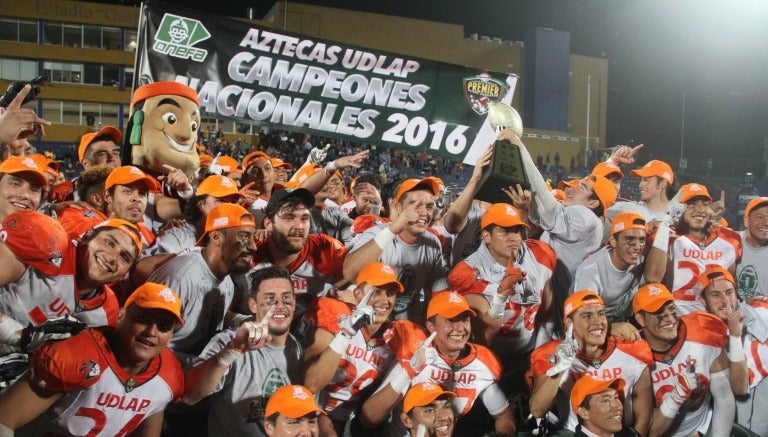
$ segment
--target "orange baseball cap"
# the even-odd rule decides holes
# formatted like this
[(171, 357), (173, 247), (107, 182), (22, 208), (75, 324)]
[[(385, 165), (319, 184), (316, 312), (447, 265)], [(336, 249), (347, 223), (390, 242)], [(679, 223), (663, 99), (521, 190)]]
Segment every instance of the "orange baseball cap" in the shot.
[(611, 222), (611, 235), (617, 234), (617, 233), (632, 229), (641, 229), (645, 231), (647, 229), (646, 225), (646, 221), (643, 216), (635, 212), (624, 211), (617, 214)]
[(682, 191), (682, 194), (679, 201), (682, 203), (686, 203), (691, 200), (697, 197), (704, 197), (712, 201), (712, 198), (705, 186), (697, 183), (692, 183), (684, 185), (679, 189)]
[(265, 409), (265, 418), (268, 418), (278, 413), (292, 419), (297, 419), (312, 413), (317, 413), (327, 415), (316, 403), (314, 399), (314, 395), (305, 387), (300, 385), (285, 385), (277, 388), (274, 393), (270, 396)]
[(618, 193), (615, 185), (610, 180), (603, 176), (596, 175), (592, 175), (583, 179), (587, 184), (591, 186), (603, 207), (604, 211), (611, 207), (615, 203)]
[(751, 211), (761, 206), (766, 205), (768, 204), (768, 197), (756, 197), (751, 200), (748, 204), (745, 209), (745, 214), (743, 215), (748, 216), (751, 212)]
[(560, 202), (564, 201), (567, 197), (565, 193), (562, 189), (556, 189), (551, 191), (552, 194), (556, 201)]
[(199, 157), (199, 165), (202, 167), (209, 167), (212, 162), (214, 158), (215, 157), (205, 154), (200, 154)]
[(265, 152), (261, 151), (256, 151), (248, 154), (242, 159), (242, 167), (244, 170), (247, 169), (249, 165), (252, 160), (261, 159), (271, 159)]
[(471, 309), (466, 299), (461, 295), (455, 292), (441, 292), (433, 294), (433, 295), (429, 302), (427, 310), (427, 318), (439, 315), (445, 318), (450, 319), (455, 317), (465, 312), (470, 312), (473, 316), (477, 315), (475, 311)]
[(624, 175), (619, 166), (613, 163), (607, 162), (600, 162), (592, 169), (591, 174), (596, 175), (603, 176), (607, 178), (613, 175), (617, 175), (621, 178), (624, 178)]
[(602, 380), (593, 379), (591, 375), (585, 374), (576, 381), (571, 390), (571, 406), (574, 412), (579, 407), (588, 396), (601, 393), (609, 388), (614, 388), (623, 399), (623, 390), (626, 382), (621, 378)]
[(224, 171), (228, 173), (233, 172), (241, 172), (242, 174), (242, 169), (241, 169), (237, 160), (229, 156), (219, 156), (217, 163), (220, 167), (222, 167)]
[(134, 166), (127, 165), (125, 166), (118, 167), (112, 170), (105, 181), (105, 191), (116, 185), (128, 185), (137, 182), (143, 182), (149, 191), (160, 191), (159, 183), (152, 177), (143, 172), (142, 170)]
[(376, 287), (392, 284), (396, 285), (399, 292), (403, 292), (404, 288), (398, 280), (396, 271), (390, 266), (380, 262), (375, 262), (369, 264), (358, 273), (356, 283), (357, 287), (364, 283), (368, 283)]
[(283, 159), (277, 158), (270, 158), (273, 168), (283, 167), (289, 170), (293, 168), (291, 164), (282, 160)]
[(134, 91), (131, 103), (131, 109), (139, 102), (149, 98), (164, 95), (172, 95), (184, 97), (192, 101), (199, 107), (199, 100), (196, 91), (192, 88), (186, 85), (177, 82), (169, 81), (162, 81), (160, 82), (150, 83), (141, 86)]
[(130, 237), (136, 246), (139, 254), (142, 250), (142, 242), (140, 236), (140, 232), (136, 225), (125, 220), (115, 218), (111, 218), (94, 226), (94, 229), (105, 227), (115, 228), (120, 230)]
[(558, 189), (561, 190), (565, 190), (566, 187), (574, 187), (578, 185), (580, 181), (580, 179), (572, 179), (574, 180), (566, 181), (560, 181), (558, 184)]
[(399, 202), (401, 198), (405, 193), (419, 189), (424, 189), (430, 191), (434, 196), (438, 195), (440, 191), (440, 186), (435, 180), (435, 178), (428, 178), (421, 179), (409, 179), (402, 182), (396, 195), (395, 200)]
[(41, 154), (33, 154), (28, 156), (34, 159), (40, 169), (54, 177), (57, 180), (59, 176), (59, 165), (56, 161), (45, 156)]
[(600, 295), (593, 291), (589, 290), (582, 290), (580, 291), (576, 291), (567, 298), (564, 303), (564, 316), (568, 316), (570, 315), (580, 308), (587, 305), (596, 304), (605, 305), (603, 300)]
[(519, 226), (523, 226), (528, 229), (531, 228), (522, 221), (517, 211), (512, 205), (505, 203), (497, 203), (492, 205), (486, 210), (481, 219), (481, 230), (492, 224), (505, 228)]
[(88, 146), (92, 143), (95, 138), (106, 135), (114, 141), (116, 145), (119, 145), (122, 139), (122, 134), (119, 129), (113, 126), (105, 126), (95, 132), (90, 132), (82, 135), (78, 149), (78, 155), (80, 162), (84, 159)]
[(442, 179), (439, 178), (434, 176), (429, 176), (424, 178), (424, 179), (428, 179), (434, 181), (437, 185), (438, 189), (438, 193), (444, 191), (445, 189), (445, 184)]
[(298, 188), (311, 176), (323, 170), (323, 167), (313, 164), (301, 166), (297, 171), (285, 185), (285, 188)]
[(403, 401), (403, 412), (408, 413), (415, 407), (420, 407), (427, 406), (441, 396), (446, 396), (449, 398), (453, 398), (457, 397), (456, 393), (444, 389), (439, 385), (433, 382), (428, 381), (413, 385), (407, 392)]
[(128, 308), (130, 305), (134, 304), (144, 309), (159, 309), (167, 311), (173, 314), (176, 318), (180, 325), (184, 325), (181, 313), (182, 302), (176, 293), (165, 285), (150, 282), (146, 282), (133, 291), (124, 304), (124, 308)]
[(660, 309), (668, 302), (674, 302), (674, 297), (664, 285), (659, 283), (650, 283), (639, 288), (634, 297), (632, 304), (634, 314), (643, 311), (650, 313), (655, 313)]
[(63, 254), (69, 245), (70, 241), (66, 232), (63, 227), (57, 220), (36, 211), (24, 210), (11, 212), (0, 224), (0, 238), (5, 244), (21, 261), (48, 276), (55, 276), (60, 270)]
[(252, 214), (243, 207), (237, 204), (227, 203), (223, 203), (213, 208), (206, 217), (205, 231), (196, 244), (200, 247), (209, 231), (246, 226), (257, 226)]
[(704, 270), (699, 277), (699, 282), (701, 285), (701, 293), (710, 285), (716, 281), (721, 280), (726, 280), (730, 282), (736, 287), (736, 283), (731, 273), (727, 270), (721, 266), (717, 265), (711, 265)]
[(642, 168), (630, 171), (630, 175), (634, 177), (645, 177), (654, 176), (659, 177), (667, 181), (668, 185), (674, 183), (674, 174), (669, 164), (658, 160), (652, 160), (647, 163)]
[(48, 180), (44, 173), (45, 169), (40, 167), (34, 159), (28, 156), (10, 156), (0, 164), (0, 173), (18, 175), (23, 173), (33, 176), (42, 187), (46, 187), (48, 184)]
[(199, 185), (197, 189), (196, 195), (201, 196), (208, 195), (217, 198), (221, 198), (234, 195), (241, 197), (245, 197), (238, 191), (237, 184), (232, 179), (226, 176), (214, 175), (210, 175), (203, 180)]

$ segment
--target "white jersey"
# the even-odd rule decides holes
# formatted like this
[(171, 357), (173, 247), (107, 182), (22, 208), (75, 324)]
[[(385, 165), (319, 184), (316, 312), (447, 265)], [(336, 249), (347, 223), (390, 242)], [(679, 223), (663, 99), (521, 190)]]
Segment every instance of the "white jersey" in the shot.
[[(634, 415), (631, 401), (634, 387), (642, 375), (643, 371), (652, 364), (651, 351), (647, 344), (644, 340), (634, 341), (620, 341), (615, 337), (609, 336), (606, 343), (605, 350), (601, 356), (595, 358), (585, 355), (579, 351), (576, 359), (570, 370), (562, 373), (556, 400), (558, 411), (569, 411), (567, 419), (561, 416), (560, 421), (569, 430), (573, 431), (578, 423), (575, 412), (571, 409), (570, 396), (574, 384), (583, 374), (589, 374), (593, 379), (602, 380), (621, 378), (625, 381), (624, 392), (624, 423), (632, 423)], [(531, 356), (531, 372), (534, 377), (545, 375), (547, 370), (556, 364), (555, 353), (556, 349), (562, 340), (552, 340), (535, 349)]]
[(265, 211), (268, 204), (268, 200), (261, 197), (255, 199), (251, 205), (247, 208), (249, 212), (253, 215), (256, 225), (259, 229), (263, 228), (263, 221), (266, 216), (266, 212)]
[(749, 374), (750, 389), (754, 388), (765, 379), (768, 377), (768, 303), (758, 300), (749, 303), (749, 305), (743, 302), (739, 303), (740, 310), (745, 314), (744, 326), (743, 347), (746, 355)]
[(345, 214), (349, 215), (356, 207), (356, 202), (353, 197), (349, 200), (341, 205), (340, 207)]
[(602, 219), (596, 216), (594, 212), (585, 206), (581, 205), (564, 206), (556, 202), (556, 210), (551, 223), (546, 223), (543, 217), (539, 217), (535, 214), (530, 215), (531, 221), (542, 228), (544, 232), (539, 239), (550, 245), (568, 270), (572, 279), (578, 266), (586, 256), (597, 250), (601, 246), (603, 234), (603, 224)]
[(150, 256), (165, 254), (176, 254), (188, 249), (195, 247), (197, 240), (197, 230), (191, 223), (186, 223), (184, 226), (172, 228), (164, 231), (158, 234), (153, 245), (143, 250), (142, 254), (142, 258)]
[[(246, 352), (228, 367), (211, 396), (208, 424), (208, 435), (233, 437), (238, 436), (266, 436), (264, 429), (264, 414), (267, 401), (277, 388), (284, 385), (301, 383), (303, 351), (297, 340), (289, 334), (286, 345), (281, 347), (273, 346), (268, 343), (259, 349)], [(214, 336), (201, 354), (198, 363), (213, 356), (227, 346), (234, 337), (236, 331), (228, 330)]]
[(31, 361), (28, 376), (31, 385), (53, 392), (65, 394), (32, 423), (15, 432), (19, 435), (125, 436), (127, 436), (145, 419), (164, 410), (169, 403), (180, 401), (184, 388), (184, 376), (179, 363), (167, 348), (150, 361), (146, 369), (132, 376), (120, 366), (102, 331), (88, 329), (75, 336), (58, 343), (49, 343), (36, 352)]
[(643, 276), (644, 260), (642, 255), (637, 264), (631, 265), (623, 271), (616, 268), (610, 258), (611, 247), (605, 246), (589, 256), (584, 261), (577, 269), (573, 283), (572, 290), (590, 290), (600, 294), (605, 304), (608, 321), (625, 321), (632, 316), (632, 300), (639, 286), (645, 283)]
[[(494, 340), (494, 351), (499, 347), (504, 348), (505, 352), (527, 353), (533, 349), (535, 325), (535, 318), (541, 304), (545, 287), (552, 275), (556, 261), (554, 251), (546, 244), (536, 240), (526, 240), (521, 246), (515, 263), (516, 267), (526, 272), (526, 279), (521, 283), (516, 284), (513, 292), (508, 296), (501, 322), (501, 327)], [(506, 265), (499, 264), (488, 251), (487, 245), (481, 244), (477, 251), (455, 266), (448, 276), (450, 287), (464, 295), (482, 294), (490, 304), (496, 294), (499, 285), (506, 273)], [(465, 290), (457, 285), (465, 278), (476, 278), (471, 287)]]
[(169, 346), (178, 356), (183, 358), (185, 354), (198, 355), (214, 334), (223, 328), (223, 319), (232, 301), (234, 293), (234, 286), (229, 276), (219, 280), (211, 271), (203, 257), (200, 248), (177, 255), (160, 266), (150, 276), (147, 281), (166, 285), (177, 293), (181, 300), (184, 325), (176, 328)]
[(738, 293), (743, 298), (748, 298), (756, 296), (768, 296), (768, 246), (758, 247), (753, 247), (746, 240), (747, 230), (739, 232), (742, 243), (742, 257), (736, 268), (736, 273), (738, 284)]
[(737, 233), (730, 229), (718, 226), (712, 226), (709, 234), (705, 240), (700, 241), (690, 234), (675, 237), (668, 252), (673, 264), (673, 285), (671, 289), (679, 313), (684, 315), (694, 311), (705, 311), (704, 305), (699, 298), (701, 290), (699, 279), (700, 274), (710, 265), (718, 265), (726, 269), (734, 265), (741, 256), (741, 240)]
[(482, 229), (480, 227), (482, 216), (486, 211), (477, 204), (473, 202), (468, 214), (466, 223), (463, 229), (458, 233), (453, 236), (451, 248), (451, 257), (448, 261), (448, 265), (452, 267), (468, 257), (478, 249), (481, 243), (481, 233)]
[(711, 377), (710, 368), (721, 354), (726, 343), (726, 326), (718, 317), (702, 312), (694, 312), (680, 318), (677, 343), (667, 352), (653, 352), (655, 364), (652, 368), (651, 374), (656, 405), (660, 405), (664, 398), (674, 389), (678, 374), (686, 365), (687, 358), (690, 356), (699, 380), (704, 383), (704, 388), (692, 394), (691, 398), (683, 406), (672, 429), (668, 431), (668, 435), (678, 437), (687, 437), (697, 433), (706, 434), (711, 420), (711, 413), (709, 383)]
[[(394, 309), (392, 314), (395, 319), (408, 319), (418, 323), (423, 320), (427, 301), (433, 292), (445, 290), (449, 287), (446, 281), (446, 272), (443, 266), (442, 248), (439, 238), (429, 231), (424, 231), (414, 243), (408, 243), (398, 236), (393, 239), (382, 252), (378, 260), (394, 268), (398, 274), (398, 280), (403, 286), (405, 291), (398, 294)], [(354, 256), (354, 251), (372, 240), (388, 223), (380, 223), (369, 228), (355, 238), (353, 245), (349, 251), (349, 256)]]

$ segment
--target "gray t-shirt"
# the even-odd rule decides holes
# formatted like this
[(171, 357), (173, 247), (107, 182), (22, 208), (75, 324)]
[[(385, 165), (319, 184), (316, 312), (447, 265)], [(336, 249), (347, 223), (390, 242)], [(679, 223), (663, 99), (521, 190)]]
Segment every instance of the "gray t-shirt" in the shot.
[(583, 263), (577, 268), (573, 284), (573, 291), (590, 290), (598, 293), (602, 298), (606, 306), (606, 313), (609, 321), (625, 321), (632, 313), (631, 302), (639, 286), (645, 283), (643, 276), (643, 260), (642, 256), (638, 263), (630, 266), (624, 271), (617, 269), (613, 264), (610, 258), (611, 247), (603, 247), (585, 259)]
[(752, 247), (746, 240), (747, 230), (739, 232), (742, 242), (742, 256), (736, 267), (736, 272), (738, 283), (738, 293), (743, 298), (747, 298), (757, 296), (768, 296), (768, 246), (760, 247)]
[[(208, 424), (208, 435), (225, 436), (265, 436), (263, 421), (267, 401), (277, 388), (284, 385), (300, 383), (302, 374), (303, 350), (296, 339), (290, 333), (285, 346), (279, 347), (266, 344), (260, 349), (246, 352), (231, 365), (220, 381), (211, 397)], [(235, 330), (227, 330), (213, 337), (201, 354), (198, 363), (214, 355), (224, 348), (234, 338)]]

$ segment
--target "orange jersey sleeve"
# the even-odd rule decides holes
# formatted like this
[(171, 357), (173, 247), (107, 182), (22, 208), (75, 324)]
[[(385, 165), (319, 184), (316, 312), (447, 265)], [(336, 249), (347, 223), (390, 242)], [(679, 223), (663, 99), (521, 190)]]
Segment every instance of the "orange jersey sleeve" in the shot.
[(427, 336), (426, 330), (422, 327), (408, 320), (398, 320), (391, 322), (390, 327), (384, 334), (384, 339), (389, 347), (393, 352), (396, 358), (409, 369), (408, 362), (415, 352), (418, 346), (426, 340)]
[(723, 321), (718, 317), (712, 314), (699, 311), (695, 311), (680, 318), (686, 327), (686, 340), (690, 340), (699, 343), (722, 348), (727, 345), (727, 327)]
[(102, 212), (91, 209), (85, 209), (70, 207), (62, 209), (57, 215), (58, 220), (71, 239), (79, 240), (81, 235), (90, 230), (96, 225), (104, 221), (107, 217)]
[(548, 244), (542, 241), (529, 239), (525, 241), (526, 244), (532, 252), (538, 262), (548, 268), (549, 270), (554, 271), (556, 265), (557, 257), (553, 248)]
[(537, 377), (546, 373), (546, 371), (556, 363), (555, 358), (555, 351), (557, 346), (562, 340), (552, 340), (534, 349), (530, 357), (531, 363), (531, 371), (534, 377)]
[(163, 350), (160, 355), (162, 362), (159, 372), (159, 376), (163, 378), (171, 389), (173, 394), (173, 402), (177, 403), (182, 402), (184, 393), (185, 381), (185, 377), (182, 366), (171, 350), (166, 347)]
[(649, 346), (645, 340), (629, 341), (622, 341), (617, 339), (616, 348), (636, 358), (649, 366), (652, 366), (654, 362), (652, 352)]
[(743, 252), (741, 236), (735, 231), (729, 228), (721, 226), (716, 226), (715, 230), (719, 237), (725, 240), (735, 248), (737, 261), (741, 259)]
[(447, 277), (447, 281), (451, 290), (455, 291), (461, 294), (482, 294), (488, 283), (487, 281), (478, 279), (478, 270), (472, 267), (464, 261), (461, 261), (450, 271)]
[(338, 324), (340, 316), (345, 316), (352, 313), (351, 304), (343, 302), (334, 298), (324, 297), (319, 297), (311, 302), (304, 316), (304, 320), (307, 325), (311, 327), (324, 329), (334, 335), (340, 332)]
[(60, 342), (45, 344), (34, 353), (30, 362), (30, 371), (28, 375), (31, 384), (51, 392), (62, 393), (68, 392), (76, 389), (89, 387), (98, 381), (100, 373), (93, 374), (92, 370), (106, 367), (107, 363), (101, 359), (97, 361), (92, 360), (84, 361), (84, 357), (101, 357), (96, 342), (92, 339), (91, 327), (77, 335)]
[[(348, 250), (341, 242), (333, 238), (323, 234), (310, 234), (305, 247), (309, 250), (306, 255), (310, 263), (319, 271), (325, 275), (330, 276), (336, 279), (340, 279), (343, 275), (342, 270), (343, 262)], [(290, 271), (294, 271), (298, 265), (288, 267)], [(299, 264), (304, 257), (300, 255), (297, 261)]]
[(366, 214), (357, 217), (354, 221), (352, 226), (352, 230), (354, 234), (358, 234), (362, 233), (368, 229), (378, 224), (387, 223), (391, 220), (372, 214)]
[(484, 346), (480, 345), (474, 345), (477, 349), (477, 358), (485, 364), (489, 369), (492, 373), (495, 380), (498, 381), (500, 380), (502, 372), (502, 366), (498, 358), (491, 350)]

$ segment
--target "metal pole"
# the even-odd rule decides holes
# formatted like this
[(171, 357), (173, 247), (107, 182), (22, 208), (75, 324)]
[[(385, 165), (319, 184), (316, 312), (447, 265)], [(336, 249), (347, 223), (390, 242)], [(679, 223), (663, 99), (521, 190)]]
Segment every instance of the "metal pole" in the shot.
[(590, 145), (590, 117), (591, 95), (591, 75), (587, 75), (587, 94), (586, 117), (586, 141), (584, 163), (584, 167), (589, 167), (588, 157)]

